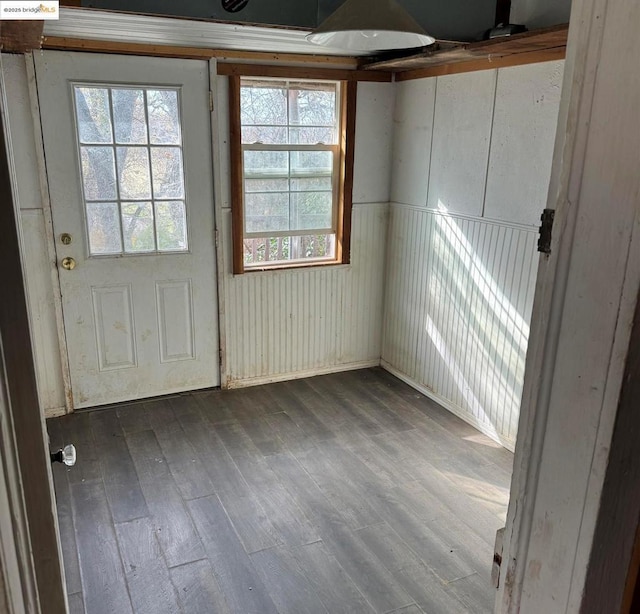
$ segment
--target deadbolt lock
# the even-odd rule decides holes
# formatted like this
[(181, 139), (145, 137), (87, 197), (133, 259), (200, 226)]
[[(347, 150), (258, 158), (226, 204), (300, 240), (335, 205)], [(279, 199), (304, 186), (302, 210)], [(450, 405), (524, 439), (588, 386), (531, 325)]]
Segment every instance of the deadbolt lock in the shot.
[(72, 236), (68, 233), (64, 233), (60, 235), (60, 240), (63, 245), (68, 245), (72, 243)]
[(67, 270), (72, 270), (74, 269), (76, 265), (76, 261), (71, 257), (66, 257), (62, 259), (61, 264), (62, 268), (66, 269)]

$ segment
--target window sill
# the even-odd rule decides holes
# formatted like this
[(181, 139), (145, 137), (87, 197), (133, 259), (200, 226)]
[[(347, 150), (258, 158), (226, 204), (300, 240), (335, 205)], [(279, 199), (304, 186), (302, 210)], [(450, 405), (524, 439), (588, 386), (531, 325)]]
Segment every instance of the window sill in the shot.
[(242, 277), (243, 275), (262, 274), (280, 274), (289, 272), (292, 273), (299, 273), (308, 270), (313, 270), (315, 271), (328, 269), (335, 270), (350, 270), (352, 266), (350, 263), (332, 262), (312, 262), (308, 263), (297, 263), (289, 265), (281, 265), (267, 266), (259, 268), (255, 268), (245, 269), (243, 273), (239, 274), (232, 274), (233, 277)]

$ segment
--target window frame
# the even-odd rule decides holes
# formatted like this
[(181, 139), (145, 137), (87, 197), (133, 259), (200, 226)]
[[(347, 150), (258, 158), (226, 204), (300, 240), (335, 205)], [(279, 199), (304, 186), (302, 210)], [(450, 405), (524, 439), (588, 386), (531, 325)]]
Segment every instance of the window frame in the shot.
[[(333, 78), (324, 70), (323, 75), (316, 78), (311, 70), (306, 79), (313, 81), (339, 81), (340, 87), (338, 139), (337, 182), (335, 216), (336, 214), (335, 257), (331, 259), (305, 261), (301, 260), (273, 263), (266, 262), (263, 266), (244, 267), (244, 167), (241, 116), (241, 74), (229, 75), (229, 105), (232, 235), (232, 271), (234, 275), (272, 270), (286, 270), (298, 268), (321, 267), (350, 264), (350, 247), (356, 106), (357, 98), (357, 81)], [(292, 75), (284, 78), (296, 79), (296, 74)]]

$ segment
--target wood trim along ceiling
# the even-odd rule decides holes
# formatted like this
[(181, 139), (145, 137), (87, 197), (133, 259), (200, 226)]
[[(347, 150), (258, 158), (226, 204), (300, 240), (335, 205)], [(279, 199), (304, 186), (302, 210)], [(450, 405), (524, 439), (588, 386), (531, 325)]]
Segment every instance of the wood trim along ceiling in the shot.
[(92, 40), (67, 37), (45, 36), (42, 45), (44, 49), (81, 51), (90, 52), (115, 53), (130, 55), (145, 55), (191, 59), (201, 59), (208, 60), (214, 58), (221, 62), (227, 62), (270, 63), (292, 65), (298, 64), (305, 65), (335, 66), (344, 69), (356, 69), (359, 61), (354, 57), (327, 55), (317, 55), (289, 53), (281, 53), (212, 49), (204, 47), (195, 47), (100, 40)]
[(364, 70), (389, 70), (394, 72), (397, 80), (405, 80), (510, 66), (561, 59), (565, 56), (568, 31), (568, 23), (556, 26), (505, 37), (501, 37), (473, 43), (437, 43), (435, 48), (411, 56), (367, 63), (361, 60), (360, 68)]
[(463, 62), (437, 65), (427, 68), (394, 73), (395, 81), (402, 81), (463, 73), (524, 65), (565, 59), (566, 47), (559, 47), (551, 49), (525, 53), (514, 54), (495, 58), (489, 57)]
[(327, 68), (263, 65), (232, 63), (218, 63), (218, 75), (229, 76), (265, 77), (309, 79), (351, 81), (365, 81), (392, 82), (392, 73), (387, 71), (364, 71)]
[(222, 75), (269, 76), (296, 76), (300, 78), (322, 78), (353, 81), (372, 81), (387, 82), (393, 80), (401, 81), (557, 60), (565, 58), (568, 24), (522, 33), (521, 34), (471, 43), (437, 42), (435, 48), (411, 56), (371, 62), (361, 58), (343, 56), (212, 49), (204, 47), (167, 45), (49, 36), (45, 36), (42, 43), (43, 49), (51, 49), (197, 59), (207, 60), (213, 58), (218, 59), (218, 73)]

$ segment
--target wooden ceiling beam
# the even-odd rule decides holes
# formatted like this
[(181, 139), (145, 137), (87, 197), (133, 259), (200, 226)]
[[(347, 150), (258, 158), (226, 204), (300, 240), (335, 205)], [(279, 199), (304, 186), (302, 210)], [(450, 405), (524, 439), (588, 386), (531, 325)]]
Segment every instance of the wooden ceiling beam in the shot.
[(4, 52), (23, 53), (35, 49), (39, 49), (41, 46), (44, 22), (40, 20), (0, 20), (0, 50)]
[(343, 81), (362, 81), (391, 82), (393, 77), (392, 72), (348, 70), (329, 68), (282, 66), (228, 63), (218, 64), (218, 74), (228, 76), (265, 77), (281, 78), (330, 80)]
[[(360, 68), (364, 70), (392, 70), (398, 80), (405, 80), (400, 76), (407, 72), (418, 75), (420, 71), (428, 71), (432, 68), (463, 64), (468, 68), (476, 65), (473, 61), (497, 63), (504, 57), (521, 56), (520, 61), (513, 58), (505, 64), (512, 66), (521, 63), (530, 63), (533, 53), (550, 53), (555, 56), (559, 53), (558, 49), (566, 47), (568, 28), (568, 24), (552, 27), (510, 36), (506, 36), (473, 43), (461, 43), (457, 45), (440, 46), (412, 56), (365, 64), (361, 64)], [(459, 67), (455, 72), (466, 72)], [(444, 74), (451, 74), (452, 70)]]
[(344, 69), (355, 69), (358, 65), (358, 61), (355, 57), (289, 53), (278, 53), (213, 49), (201, 47), (190, 47), (102, 40), (94, 40), (66, 37), (45, 36), (43, 42), (43, 48), (47, 49), (138, 55), (192, 59), (207, 59), (216, 58), (220, 62), (230, 62), (267, 63), (293, 65), (298, 64), (304, 65), (309, 64), (337, 67)]
[(549, 49), (515, 54), (505, 56), (480, 58), (462, 62), (436, 65), (420, 69), (404, 71), (395, 73), (395, 81), (401, 81), (442, 76), (476, 71), (510, 67), (535, 63), (561, 60), (565, 58), (566, 46)]

